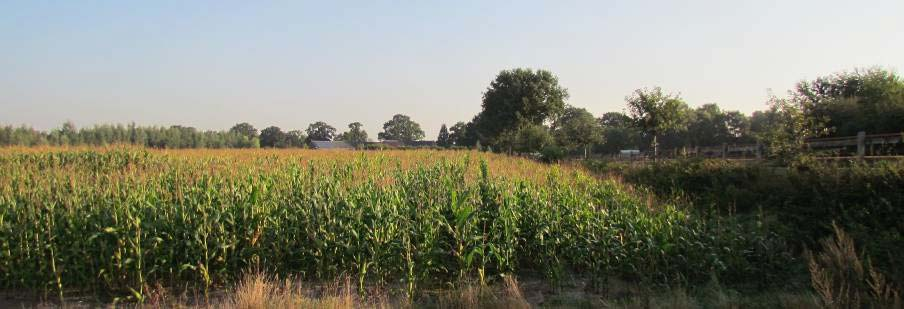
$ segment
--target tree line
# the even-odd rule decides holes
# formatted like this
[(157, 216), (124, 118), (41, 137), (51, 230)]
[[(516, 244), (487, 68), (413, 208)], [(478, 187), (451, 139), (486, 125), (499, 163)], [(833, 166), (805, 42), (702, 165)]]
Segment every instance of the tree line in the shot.
[[(904, 132), (904, 81), (896, 73), (877, 68), (848, 71), (797, 83), (786, 97), (771, 96), (767, 109), (747, 115), (738, 111), (724, 110), (715, 103), (708, 103), (692, 109), (678, 94), (667, 92), (658, 87), (637, 89), (625, 98), (625, 111), (609, 112), (597, 117), (585, 109), (568, 105), (568, 90), (560, 85), (556, 76), (549, 71), (517, 68), (500, 71), (483, 94), (481, 111), (469, 121), (458, 122), (449, 127), (443, 124), (436, 139), (436, 146), (476, 148), (513, 153), (540, 153), (552, 157), (566, 154), (615, 153), (624, 149), (637, 149), (655, 153), (661, 148), (671, 148), (754, 143), (765, 143), (776, 155), (796, 151), (806, 138), (822, 136), (849, 136), (861, 131), (876, 133)], [(273, 125), (259, 131), (249, 123), (240, 123), (225, 131), (200, 130), (184, 126), (99, 125), (77, 129), (70, 121), (46, 133), (27, 127), (0, 126), (0, 145), (90, 145), (129, 144), (158, 148), (249, 148), (266, 147), (281, 148), (306, 147), (312, 141), (344, 141), (358, 148), (371, 140), (360, 122), (351, 122), (344, 133), (320, 120), (301, 130), (284, 131)], [(421, 140), (426, 136), (419, 124), (406, 115), (397, 114), (385, 123), (377, 138), (381, 140), (397, 140), (405, 144)]]
[(904, 81), (895, 73), (880, 68), (860, 69), (835, 74), (797, 83), (787, 97), (770, 96), (767, 109), (747, 115), (738, 111), (724, 110), (715, 103), (707, 103), (693, 109), (677, 94), (667, 92), (658, 87), (637, 89), (625, 98), (625, 112), (608, 112), (597, 118), (585, 109), (567, 105), (568, 91), (558, 84), (558, 78), (547, 70), (519, 69), (501, 71), (483, 94), (482, 109), (470, 122), (458, 122), (445, 132), (442, 127), (438, 140), (447, 145), (470, 147), (490, 147), (495, 151), (558, 154), (570, 152), (585, 155), (590, 152), (609, 154), (625, 149), (637, 149), (650, 152), (655, 156), (658, 149), (733, 144), (761, 143), (768, 146), (773, 155), (798, 150), (806, 138), (856, 135), (860, 131), (875, 133), (904, 133)]
[[(360, 121), (348, 125), (348, 131), (338, 133), (336, 128), (322, 121), (312, 123), (304, 130), (291, 130), (286, 132), (274, 125), (259, 130), (247, 122), (239, 123), (225, 131), (201, 130), (191, 127), (175, 125), (167, 127), (159, 126), (138, 126), (133, 123), (128, 125), (95, 125), (91, 127), (78, 128), (71, 122), (67, 121), (61, 127), (45, 132), (25, 126), (0, 126), (0, 146), (99, 146), (119, 144), (128, 144), (154, 148), (178, 149), (183, 148), (305, 148), (313, 141), (344, 141), (353, 146), (360, 147), (370, 140)], [(423, 139), (424, 133), (419, 124), (411, 120), (409, 116), (398, 114), (384, 124), (384, 131), (379, 133), (379, 140), (398, 140), (404, 143)]]

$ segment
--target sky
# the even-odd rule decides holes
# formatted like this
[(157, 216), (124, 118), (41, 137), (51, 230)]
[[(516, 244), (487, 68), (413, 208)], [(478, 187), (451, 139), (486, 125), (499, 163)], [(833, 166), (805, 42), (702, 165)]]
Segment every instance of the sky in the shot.
[(904, 1), (376, 1), (4, 1), (0, 1), (0, 125), (27, 125), (47, 131), (69, 120), (79, 126), (134, 122), (141, 125), (183, 125), (222, 131), (239, 122), (248, 122), (261, 129), (274, 124), (285, 131), (305, 128), (314, 121), (324, 121), (344, 132), (349, 122), (362, 122), (372, 139), (395, 113), (405, 114), (421, 124), (429, 140), (435, 138), (440, 125), (470, 120), (480, 110), (481, 96), (498, 71), (520, 67), (550, 70), (571, 95), (566, 103), (586, 109), (598, 116), (609, 111), (624, 111), (625, 97), (638, 88), (659, 86), (668, 92), (678, 93), (692, 107), (715, 102), (725, 109), (749, 112), (765, 109), (770, 92), (782, 96), (797, 82), (847, 70), (876, 66), (902, 73), (904, 66)]

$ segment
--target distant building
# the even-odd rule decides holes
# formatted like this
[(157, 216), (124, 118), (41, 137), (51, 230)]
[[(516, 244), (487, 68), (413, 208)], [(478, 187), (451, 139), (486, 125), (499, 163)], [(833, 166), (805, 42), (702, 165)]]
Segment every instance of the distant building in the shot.
[(353, 146), (344, 141), (310, 141), (312, 149), (354, 149)]
[(397, 140), (384, 140), (380, 142), (378, 144), (389, 147), (393, 147), (397, 148), (398, 147), (402, 147), (406, 145), (401, 141)]
[(631, 149), (627, 150), (620, 150), (619, 156), (623, 158), (632, 158), (640, 156), (640, 151), (635, 149)]
[(406, 144), (409, 146), (412, 147), (435, 147), (437, 142), (433, 141), (412, 141)]
[(415, 141), (405, 142), (398, 140), (384, 140), (379, 142), (367, 142), (366, 145), (368, 148), (377, 149), (409, 148), (427, 148), (436, 146), (436, 141)]

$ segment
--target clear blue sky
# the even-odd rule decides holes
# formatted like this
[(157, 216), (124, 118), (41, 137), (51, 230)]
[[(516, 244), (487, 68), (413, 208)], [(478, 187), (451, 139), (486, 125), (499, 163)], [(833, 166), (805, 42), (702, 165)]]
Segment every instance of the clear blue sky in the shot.
[(726, 108), (749, 112), (764, 108), (769, 89), (783, 95), (795, 82), (843, 70), (875, 65), (901, 72), (904, 66), (904, 1), (463, 1), (322, 1), (300, 2), (228, 1), (0, 1), (0, 124), (28, 124), (40, 129), (51, 129), (70, 119), (81, 127), (98, 123), (181, 124), (206, 129), (225, 129), (245, 120), (260, 128), (274, 124), (284, 129), (302, 129), (321, 119), (344, 131), (348, 122), (361, 121), (373, 139), (392, 114), (404, 113), (421, 123), (431, 140), (441, 124), (468, 120), (479, 111), (482, 93), (498, 71), (519, 66), (552, 70), (571, 94), (569, 103), (597, 114), (624, 109), (624, 97), (638, 87), (657, 86), (681, 94), (692, 107), (713, 101)]

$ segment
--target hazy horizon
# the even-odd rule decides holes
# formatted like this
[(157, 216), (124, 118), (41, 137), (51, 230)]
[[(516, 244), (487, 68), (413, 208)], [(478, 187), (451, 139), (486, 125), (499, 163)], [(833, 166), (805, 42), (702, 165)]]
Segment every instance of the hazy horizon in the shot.
[(781, 96), (796, 82), (841, 71), (877, 66), (899, 72), (904, 68), (904, 42), (900, 38), (904, 23), (897, 15), (904, 11), (904, 1), (768, 1), (746, 2), (696, 1), (690, 4), (652, 2), (499, 2), (414, 3), (403, 6), (386, 2), (365, 4), (202, 2), (109, 3), (105, 2), (49, 3), (33, 1), (10, 1), (0, 4), (0, 125), (27, 125), (46, 131), (70, 119), (80, 127), (109, 123), (192, 126), (201, 129), (224, 130), (239, 122), (249, 122), (259, 129), (275, 124), (285, 131), (306, 128), (309, 123), (323, 120), (343, 132), (349, 122), (362, 122), (372, 140), (394, 114), (406, 114), (421, 125), (428, 139), (435, 139), (440, 124), (467, 121), (480, 110), (481, 95), (499, 71), (519, 67), (550, 70), (569, 91), (571, 105), (589, 109), (595, 116), (624, 109), (624, 98), (637, 88), (658, 86), (681, 95), (692, 108), (709, 102), (747, 113), (764, 108), (769, 89)]

